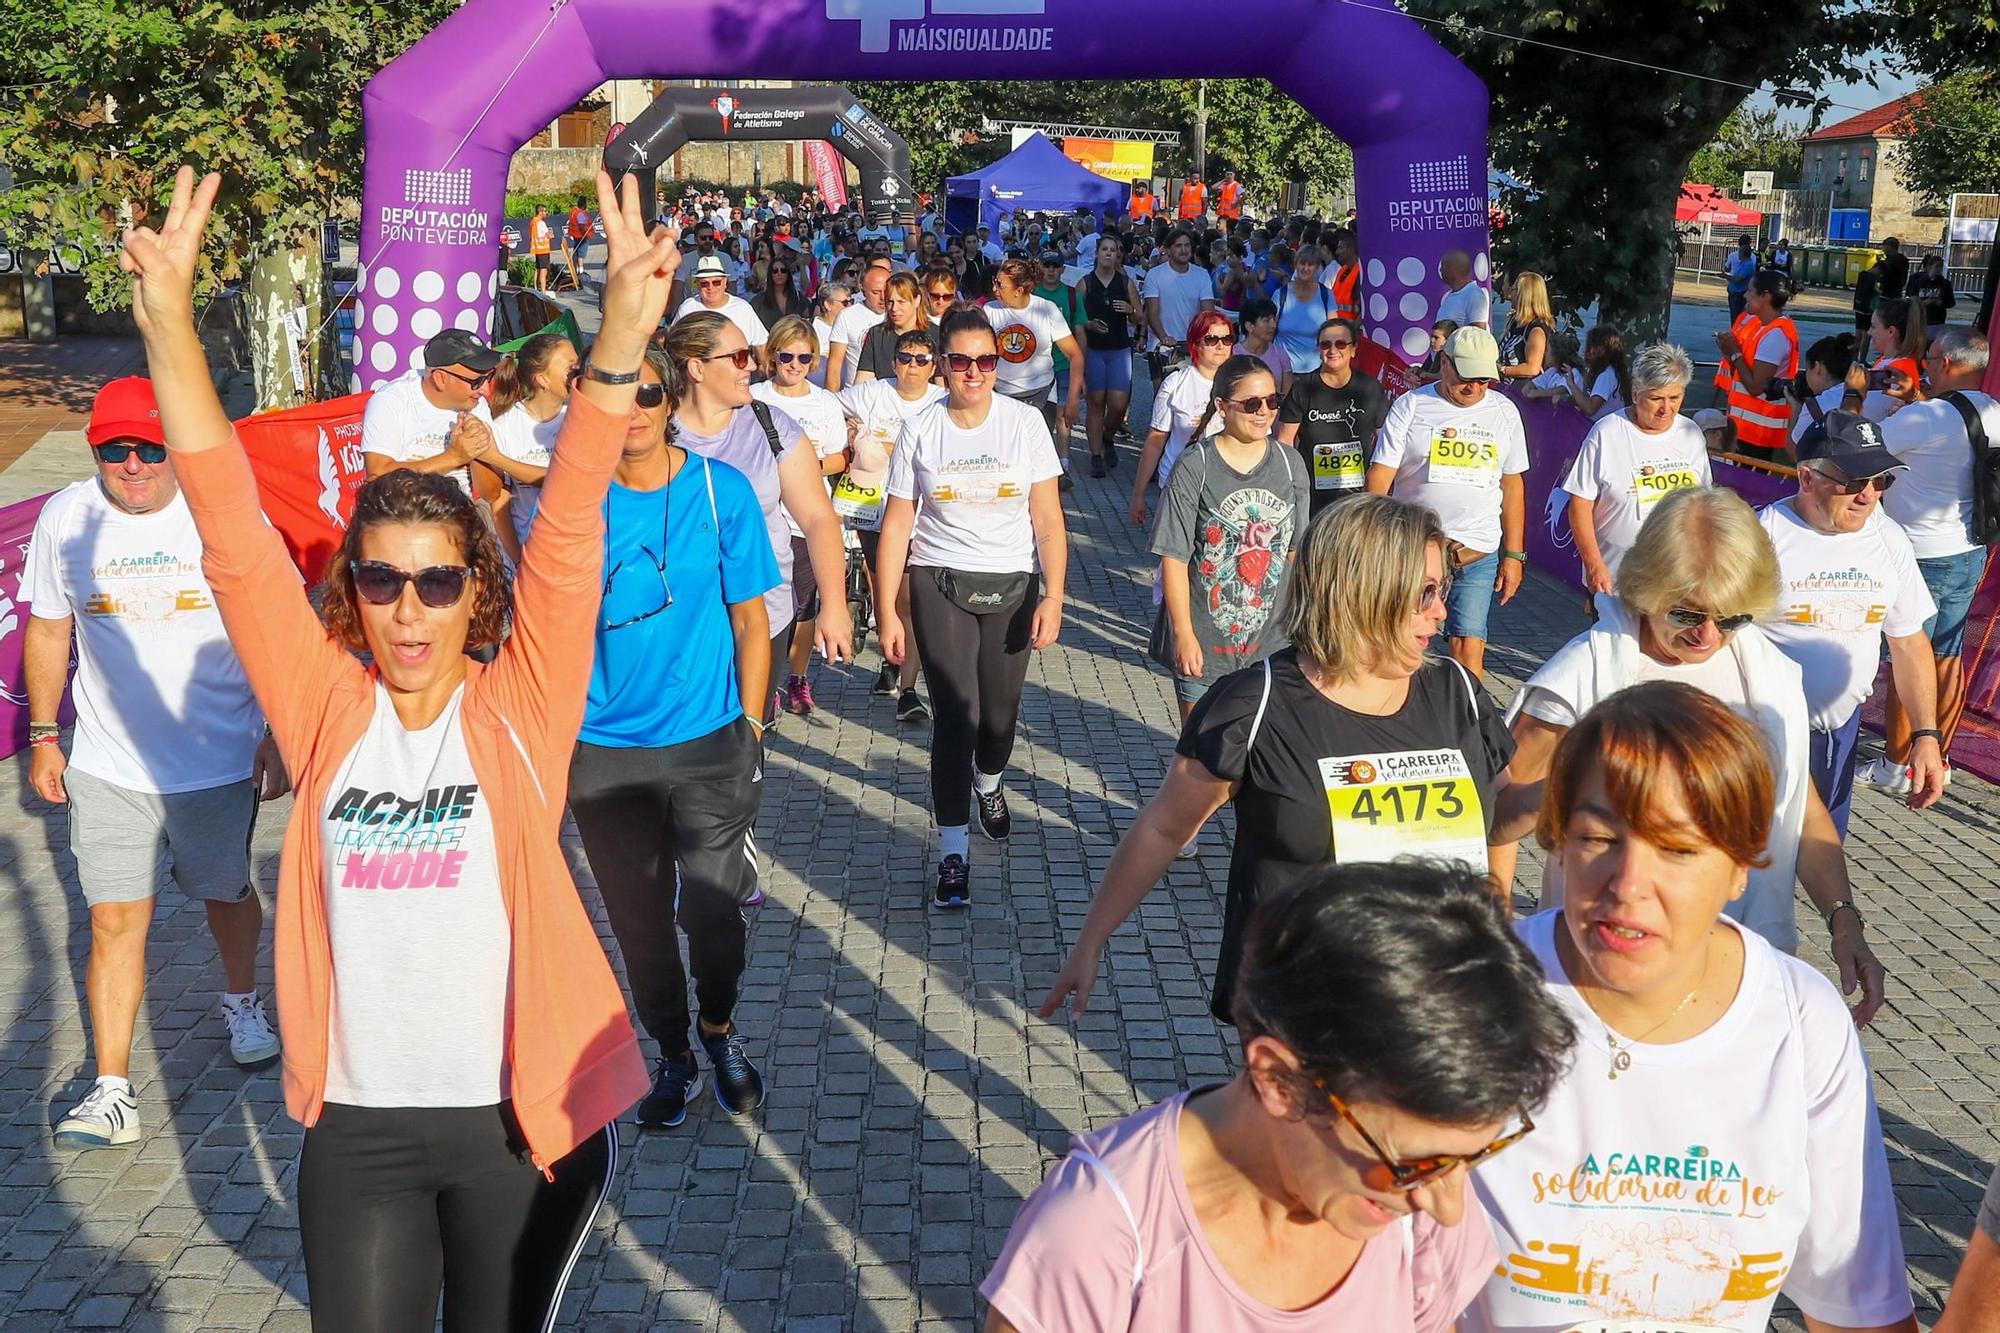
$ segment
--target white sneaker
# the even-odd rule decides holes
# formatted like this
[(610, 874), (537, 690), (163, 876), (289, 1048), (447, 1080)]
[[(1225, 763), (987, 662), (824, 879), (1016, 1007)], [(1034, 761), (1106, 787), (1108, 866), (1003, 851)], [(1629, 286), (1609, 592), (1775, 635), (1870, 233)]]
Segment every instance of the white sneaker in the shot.
[(1885, 758), (1878, 758), (1864, 767), (1859, 775), (1866, 784), (1887, 794), (1904, 797), (1910, 792), (1912, 784), (1905, 765), (1894, 763)]
[(1947, 758), (1944, 767), (1943, 788), (1949, 788), (1952, 783), (1955, 768)]
[(87, 1148), (129, 1144), (142, 1135), (136, 1099), (128, 1081), (114, 1081), (100, 1078), (83, 1099), (54, 1129), (55, 1143), (66, 1147)]
[(230, 1035), (230, 1051), (233, 1059), (242, 1068), (253, 1070), (265, 1068), (277, 1060), (281, 1050), (279, 1038), (267, 1018), (261, 1000), (253, 999), (246, 1004), (233, 1004), (224, 1000), (222, 1011)]

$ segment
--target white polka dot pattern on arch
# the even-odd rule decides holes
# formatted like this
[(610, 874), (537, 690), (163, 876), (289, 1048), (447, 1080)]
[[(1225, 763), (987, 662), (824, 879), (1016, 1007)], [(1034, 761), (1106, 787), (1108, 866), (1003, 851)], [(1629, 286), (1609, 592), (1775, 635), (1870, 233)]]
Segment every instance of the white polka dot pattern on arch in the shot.
[(1379, 345), (1386, 347), (1391, 346), (1391, 338), (1387, 329), (1378, 327), (1371, 331), (1370, 337)]
[(417, 338), (427, 340), (440, 332), (443, 327), (442, 315), (435, 309), (428, 306), (411, 314), (409, 324), (410, 332)]
[(418, 300), (428, 303), (435, 302), (442, 297), (444, 289), (444, 280), (440, 274), (433, 270), (425, 270), (416, 275), (412, 283), (412, 292)]
[(1428, 353), (1430, 340), (1428, 332), (1422, 329), (1413, 328), (1405, 330), (1402, 336), (1402, 349), (1405, 356), (1411, 358), (1420, 358)]
[(1380, 291), (1371, 295), (1369, 305), (1369, 314), (1371, 321), (1379, 322), (1388, 318), (1389, 308), (1387, 298)]
[(374, 306), (370, 326), (376, 334), (386, 337), (395, 333), (399, 323), (396, 311), (389, 303), (385, 302)]
[(381, 339), (374, 342), (369, 350), (369, 362), (377, 371), (389, 372), (394, 370), (396, 363), (396, 354), (393, 346), (387, 339)]
[(423, 362), (423, 347), (419, 345), (412, 348), (408, 360), (408, 368), (412, 370), (418, 370), (422, 368)]
[(1405, 293), (1399, 302), (1399, 312), (1403, 319), (1414, 322), (1425, 320), (1430, 314), (1429, 303), (1423, 294), (1414, 291)]
[(1387, 275), (1386, 269), (1382, 261), (1378, 258), (1367, 261), (1367, 279), (1369, 287), (1380, 288), (1385, 284)]
[(1489, 279), (1490, 273), (1490, 267), (1487, 253), (1482, 251), (1474, 257), (1473, 264), (1474, 273), (1477, 279), (1483, 282)]
[(1422, 260), (1415, 256), (1406, 256), (1397, 261), (1397, 279), (1404, 287), (1415, 287), (1424, 282), (1427, 270)]
[(392, 268), (383, 267), (376, 270), (373, 275), (373, 289), (378, 297), (386, 299), (394, 298), (401, 289), (400, 275)]
[(454, 319), (453, 324), (454, 328), (477, 334), (481, 334), (483, 330), (483, 322), (480, 312), (474, 309), (468, 308), (460, 311)]
[(455, 285), (456, 294), (461, 302), (472, 302), (478, 298), (481, 281), (478, 272), (468, 272), (461, 275)]

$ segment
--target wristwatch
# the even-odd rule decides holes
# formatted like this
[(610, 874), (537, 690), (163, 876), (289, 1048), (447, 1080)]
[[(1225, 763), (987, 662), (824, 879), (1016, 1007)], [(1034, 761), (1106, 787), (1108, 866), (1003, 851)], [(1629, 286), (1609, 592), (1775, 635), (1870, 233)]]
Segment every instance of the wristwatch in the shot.
[(1918, 739), (1927, 737), (1936, 740), (1941, 747), (1944, 737), (1942, 731), (1934, 728), (1914, 729), (1911, 734), (1912, 743)]
[(1501, 559), (1516, 561), (1524, 565), (1528, 562), (1528, 557), (1526, 551), (1514, 551), (1502, 550)]
[(640, 381), (640, 371), (636, 369), (626, 372), (614, 372), (605, 370), (593, 364), (587, 364), (583, 372), (584, 377), (593, 381), (613, 386), (634, 384)]
[(1865, 919), (1851, 900), (1844, 898), (1837, 901), (1828, 909), (1823, 918), (1826, 924), (1831, 928), (1834, 919), (1841, 910), (1846, 910), (1854, 913), (1858, 924), (1865, 925)]

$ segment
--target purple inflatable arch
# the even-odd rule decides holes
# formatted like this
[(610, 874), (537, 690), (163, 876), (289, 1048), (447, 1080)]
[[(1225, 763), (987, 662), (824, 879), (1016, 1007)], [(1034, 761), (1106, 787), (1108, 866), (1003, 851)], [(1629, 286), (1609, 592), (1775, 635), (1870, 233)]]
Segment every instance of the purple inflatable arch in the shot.
[(1218, 11), (1196, 0), (532, 0), (471, 0), (369, 82), (364, 95), (366, 155), (355, 361), (359, 385), (378, 386), (412, 366), (424, 340), (446, 326), (487, 333), (499, 277), (494, 266), (511, 154), (598, 83), (624, 77), (855, 79), (1057, 79), (1133, 77), (1268, 77), (1353, 146), (1368, 334), (1408, 356), (1422, 353), (1441, 292), (1434, 267), (1454, 247), (1474, 255), (1476, 277), (1487, 279), (1486, 94), (1484, 85), (1403, 14), (1331, 0), (1258, 0), (1254, 21), (1232, 26), (1226, 41), (1203, 41)]

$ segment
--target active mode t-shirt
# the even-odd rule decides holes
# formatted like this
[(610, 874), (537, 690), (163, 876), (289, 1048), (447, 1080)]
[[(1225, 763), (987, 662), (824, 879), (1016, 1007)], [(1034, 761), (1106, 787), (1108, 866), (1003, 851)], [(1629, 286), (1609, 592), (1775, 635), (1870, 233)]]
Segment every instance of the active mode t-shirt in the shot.
[(1601, 554), (1614, 575), (1654, 505), (1678, 488), (1710, 485), (1711, 471), (1703, 431), (1689, 418), (1677, 415), (1666, 431), (1654, 435), (1641, 430), (1624, 413), (1602, 417), (1590, 429), (1562, 486), (1569, 494), (1593, 502), (1592, 521)]
[(133, 515), (112, 505), (95, 477), (73, 483), (49, 498), (36, 520), (18, 587), (31, 615), (53, 621), (74, 615), (77, 667), (70, 691), (77, 717), (68, 761), (83, 772), (128, 790), (167, 794), (212, 788), (248, 779), (263, 735), (263, 719), (201, 570), (203, 547), (185, 498), (179, 495), (155, 514)]
[(1147, 304), (1158, 303), (1159, 323), (1170, 342), (1185, 342), (1189, 324), (1200, 311), (1204, 302), (1213, 303), (1213, 283), (1210, 271), (1193, 263), (1183, 272), (1176, 272), (1170, 263), (1163, 263), (1147, 271), (1145, 278), (1144, 297)]
[(1176, 753), (1198, 761), (1221, 781), (1241, 784), (1233, 803), (1239, 825), (1230, 866), (1212, 1009), (1225, 1021), (1249, 914), (1263, 896), (1330, 862), (1375, 862), (1408, 855), (1460, 860), (1483, 872), (1488, 864), (1485, 837), (1491, 818), (1493, 781), (1511, 759), (1515, 743), (1485, 694), (1462, 668), (1446, 659), (1428, 659), (1411, 678), (1408, 699), (1395, 715), (1377, 716), (1353, 712), (1324, 697), (1306, 678), (1291, 647), (1220, 681), (1201, 699), (1183, 729)]
[(1294, 447), (1309, 472), (1313, 516), (1335, 499), (1364, 490), (1369, 442), (1388, 417), (1389, 401), (1378, 379), (1355, 373), (1344, 386), (1332, 387), (1316, 372), (1296, 376), (1281, 406), (1279, 422), (1299, 425)]
[(1494, 1248), (1484, 1220), (1470, 1194), (1462, 1221), (1449, 1228), (1420, 1212), (1370, 1238), (1340, 1285), (1310, 1307), (1287, 1311), (1254, 1298), (1231, 1276), (1207, 1238), (1191, 1198), (1180, 1151), (1180, 1118), (1187, 1101), (1213, 1091), (1205, 1088), (1181, 1093), (1095, 1132), (1075, 1137), (1071, 1151), (1024, 1202), (980, 1294), (1021, 1333), (1111, 1333), (1118, 1330), (1184, 1330), (1200, 1333), (1448, 1333), (1494, 1264)]
[(970, 431), (953, 424), (942, 400), (908, 419), (891, 458), (887, 486), (890, 496), (915, 501), (916, 513), (908, 561), (910, 565), (985, 573), (1031, 572), (1038, 566), (1028, 500), (1034, 484), (1060, 476), (1062, 469), (1048, 430), (1037, 410), (995, 393), (985, 421)]
[(1396, 469), (1392, 495), (1433, 509), (1446, 536), (1477, 552), (1497, 552), (1501, 542), (1501, 477), (1526, 472), (1530, 466), (1520, 415), (1510, 399), (1491, 391), (1469, 408), (1445, 399), (1434, 384), (1402, 395), (1388, 411), (1373, 462)]

